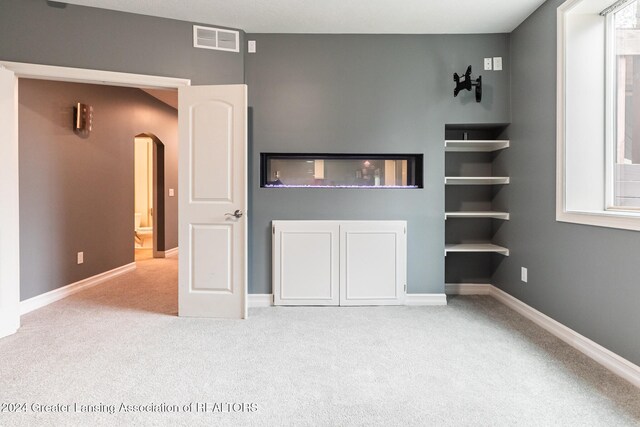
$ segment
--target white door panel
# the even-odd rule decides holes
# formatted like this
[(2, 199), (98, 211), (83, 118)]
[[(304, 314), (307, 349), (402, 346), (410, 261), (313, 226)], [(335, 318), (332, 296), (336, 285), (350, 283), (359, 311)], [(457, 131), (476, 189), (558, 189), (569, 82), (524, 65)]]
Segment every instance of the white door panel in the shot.
[[(225, 102), (214, 100), (192, 106), (190, 126), (191, 136), (191, 166), (193, 171), (191, 188), (193, 201), (218, 201), (231, 202), (233, 198), (232, 188), (233, 184), (233, 146), (234, 142), (233, 125), (233, 106)], [(213, 145), (211, 141), (217, 141)]]
[(216, 291), (222, 293), (233, 293), (233, 270), (231, 260), (233, 233), (232, 226), (192, 224), (190, 237), (192, 244), (191, 253), (197, 253), (204, 259), (210, 260), (208, 262), (194, 263), (194, 257), (191, 257), (192, 290), (197, 291)]
[(19, 249), (19, 223), (18, 128), (18, 91), (17, 80), (14, 73), (0, 66), (0, 201), (0, 256), (0, 338), (15, 333), (20, 326), (19, 301), (20, 266)]
[[(247, 133), (247, 90), (245, 85), (223, 86), (192, 86), (179, 89), (179, 132), (180, 136), (179, 181), (179, 316), (196, 317), (245, 318), (247, 313), (246, 235), (246, 216), (247, 198), (246, 183)], [(236, 210), (241, 215), (231, 216)]]

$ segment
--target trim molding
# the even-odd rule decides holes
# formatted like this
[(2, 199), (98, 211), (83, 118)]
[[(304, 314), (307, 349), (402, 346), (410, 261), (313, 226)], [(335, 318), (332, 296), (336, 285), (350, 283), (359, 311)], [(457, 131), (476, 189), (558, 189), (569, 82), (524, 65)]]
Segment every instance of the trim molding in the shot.
[(177, 78), (109, 71), (66, 67), (6, 61), (0, 61), (1, 65), (15, 73), (17, 77), (39, 79), (96, 84), (102, 84), (143, 88), (176, 88), (191, 85), (190, 79)]
[(10, 327), (6, 327), (8, 328), (4, 328), (0, 329), (0, 337), (2, 338), (15, 334), (18, 330), (18, 328)]
[[(406, 294), (405, 296), (404, 305), (409, 306), (438, 306), (447, 305), (446, 294)], [(273, 305), (273, 294), (248, 294), (248, 308), (269, 307)]]
[(0, 273), (0, 338), (14, 333), (19, 326), (20, 245), (19, 189), (18, 150), (18, 80), (12, 73), (0, 69), (0, 125), (0, 178), (0, 197), (3, 202), (3, 207), (0, 211)]
[(251, 308), (269, 307), (273, 305), (273, 294), (248, 294), (247, 303), (248, 307)]
[(127, 273), (136, 269), (136, 263), (134, 262), (96, 275), (62, 287), (20, 302), (20, 314), (23, 315), (48, 305), (78, 292), (100, 284), (108, 280), (121, 275)]
[(489, 295), (526, 318), (530, 320), (550, 333), (635, 386), (640, 388), (640, 367), (553, 319), (498, 288), (492, 285), (458, 284), (460, 285), (446, 285), (448, 293), (457, 289), (461, 291), (458, 295)]
[(490, 295), (491, 291), (492, 285), (488, 284), (474, 284), (470, 283), (468, 284), (445, 284), (445, 293), (448, 295)]
[(179, 248), (177, 247), (167, 250), (165, 250), (164, 253), (165, 258), (170, 257), (178, 256)]
[(404, 306), (447, 306), (447, 301), (445, 293), (437, 294), (414, 294), (408, 293), (405, 295)]

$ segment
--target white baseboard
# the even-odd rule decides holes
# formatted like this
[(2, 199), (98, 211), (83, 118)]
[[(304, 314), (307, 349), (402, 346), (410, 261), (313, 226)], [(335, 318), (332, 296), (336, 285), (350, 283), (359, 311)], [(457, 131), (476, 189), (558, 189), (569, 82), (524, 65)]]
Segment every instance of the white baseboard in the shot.
[(405, 294), (405, 301), (404, 305), (409, 306), (438, 306), (447, 305), (446, 295), (444, 293), (440, 294)]
[(78, 292), (102, 283), (108, 280), (136, 269), (136, 263), (134, 262), (111, 270), (79, 281), (51, 291), (20, 302), (20, 314), (23, 315), (40, 308), (67, 297)]
[(459, 284), (461, 285), (447, 285), (447, 293), (457, 289), (461, 291), (460, 295), (489, 295), (525, 317), (593, 360), (637, 387), (640, 387), (640, 367), (625, 359), (564, 325), (542, 313), (507, 293), (492, 285)]
[(248, 294), (248, 307), (250, 308), (269, 307), (273, 305), (273, 298), (272, 294)]
[(164, 252), (165, 258), (170, 257), (178, 256), (179, 247), (176, 247), (165, 251)]
[[(404, 305), (411, 306), (426, 306), (447, 305), (446, 294), (407, 294), (405, 297), (405, 301)], [(265, 307), (273, 306), (273, 298), (272, 294), (248, 294), (248, 308)]]
[(456, 284), (445, 284), (445, 290), (446, 294), (453, 295), (489, 295), (493, 286), (489, 284), (480, 284), (466, 283), (460, 284), (454, 283)]

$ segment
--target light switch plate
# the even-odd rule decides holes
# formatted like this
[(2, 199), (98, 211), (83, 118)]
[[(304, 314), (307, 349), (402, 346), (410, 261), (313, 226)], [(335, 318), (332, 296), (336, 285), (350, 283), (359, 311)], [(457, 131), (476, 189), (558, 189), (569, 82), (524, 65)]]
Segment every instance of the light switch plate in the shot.
[(174, 189), (170, 188), (168, 191), (169, 197), (173, 197), (174, 195)]
[(492, 58), (484, 58), (484, 70), (492, 70)]
[(502, 64), (502, 57), (494, 57), (493, 60), (494, 70), (499, 71), (503, 69)]
[(256, 41), (254, 40), (249, 40), (248, 43), (248, 53), (256, 53)]

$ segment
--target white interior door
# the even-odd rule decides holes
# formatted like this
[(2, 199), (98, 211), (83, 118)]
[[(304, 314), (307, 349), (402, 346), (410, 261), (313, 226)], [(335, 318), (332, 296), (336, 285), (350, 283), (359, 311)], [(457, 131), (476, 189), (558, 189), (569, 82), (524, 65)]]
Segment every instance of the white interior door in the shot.
[(18, 150), (18, 93), (17, 80), (14, 73), (0, 66), (0, 216), (0, 338), (15, 333), (20, 326), (19, 303), (20, 264), (19, 251), (19, 203)]
[(245, 318), (247, 314), (246, 229), (247, 184), (246, 180), (247, 138), (247, 85), (228, 85), (224, 86), (192, 86), (179, 88), (179, 136), (180, 140), (179, 163), (179, 315), (194, 317)]

